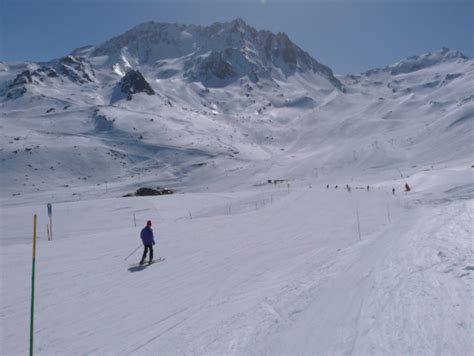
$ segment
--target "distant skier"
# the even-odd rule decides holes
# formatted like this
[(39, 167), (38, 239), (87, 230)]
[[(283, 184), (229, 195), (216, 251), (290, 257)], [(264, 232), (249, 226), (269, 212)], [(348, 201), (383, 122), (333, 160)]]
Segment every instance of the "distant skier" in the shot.
[(392, 188), (392, 195), (395, 195), (395, 188)]
[(367, 185), (367, 191), (370, 191), (370, 187), (371, 186)]
[(346, 183), (346, 188), (348, 192), (351, 192), (351, 188), (348, 183), (347, 185)]
[(407, 184), (409, 183), (405, 183), (405, 192), (410, 192), (411, 190), (410, 186)]
[(329, 189), (329, 184), (327, 184), (326, 188)]
[(150, 251), (149, 254), (149, 263), (150, 265), (153, 261), (153, 245), (155, 245), (154, 237), (152, 227), (151, 229), (152, 223), (149, 219), (146, 225), (147, 226), (142, 229), (140, 236), (142, 240), (144, 246), (144, 250), (142, 258), (140, 262), (140, 265), (144, 265), (148, 250)]

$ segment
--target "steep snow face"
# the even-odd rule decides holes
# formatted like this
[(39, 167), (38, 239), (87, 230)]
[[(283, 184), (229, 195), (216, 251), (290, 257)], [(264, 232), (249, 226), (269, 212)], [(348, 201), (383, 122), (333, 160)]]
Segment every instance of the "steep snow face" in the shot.
[(69, 87), (74, 87), (76, 91), (79, 91), (81, 86), (85, 84), (98, 84), (93, 67), (87, 60), (81, 57), (76, 57), (69, 55), (65, 57), (45, 63), (24, 63), (22, 70), (14, 79), (2, 84), (3, 90), (3, 96), (7, 99), (17, 99), (29, 92), (33, 95), (37, 94), (41, 95), (47, 93), (50, 88)]
[[(228, 83), (230, 79), (235, 79), (244, 76), (250, 76), (255, 79), (257, 75), (267, 76), (286, 77), (298, 72), (312, 71), (318, 73), (339, 90), (343, 90), (341, 83), (335, 78), (330, 68), (326, 67), (315, 60), (308, 54), (291, 42), (286, 34), (280, 33), (276, 35), (267, 31), (258, 31), (247, 25), (241, 18), (228, 23), (216, 23), (207, 27), (148, 22), (138, 26), (123, 34), (103, 43), (90, 52), (89, 56), (96, 57), (104, 56), (108, 58), (107, 65), (119, 67), (128, 63), (143, 66), (160, 66), (160, 61), (175, 58), (183, 58), (183, 64), (188, 68), (186, 77), (193, 81), (202, 81), (210, 85), (222, 85)], [(217, 84), (213, 82), (223, 82)]]
[[(440, 158), (451, 160), (470, 157), (473, 148), (472, 143), (474, 112), (474, 104), (471, 87), (474, 80), (474, 61), (461, 55), (450, 56), (454, 51), (441, 50), (432, 54), (424, 54), (417, 58), (438, 58), (439, 62), (414, 71), (393, 74), (391, 69), (358, 75), (348, 76), (342, 79), (351, 89), (352, 94), (366, 98), (365, 103), (358, 106), (357, 116), (365, 117), (366, 124), (379, 126), (376, 131), (382, 128), (371, 141), (378, 151), (383, 153), (378, 164), (386, 164), (385, 155), (397, 155), (405, 151), (406, 157), (416, 157), (417, 164)], [(446, 53), (445, 59), (439, 59), (440, 53)], [(386, 68), (398, 68), (398, 64)], [(403, 132), (402, 137), (395, 133)], [(400, 146), (394, 142), (399, 141)]]
[(462, 62), (467, 60), (468, 58), (458, 51), (450, 50), (447, 48), (442, 48), (441, 50), (431, 53), (424, 54), (419, 56), (414, 56), (390, 66), (390, 72), (394, 75), (402, 73), (407, 73), (415, 71), (432, 66), (441, 62), (454, 61)]
[(388, 66), (383, 69), (376, 69), (365, 72), (364, 75), (370, 75), (378, 73), (381, 71), (388, 72), (393, 75), (413, 72), (439, 64), (452, 62), (463, 63), (469, 60), (463, 53), (443, 47), (440, 50), (410, 57)]

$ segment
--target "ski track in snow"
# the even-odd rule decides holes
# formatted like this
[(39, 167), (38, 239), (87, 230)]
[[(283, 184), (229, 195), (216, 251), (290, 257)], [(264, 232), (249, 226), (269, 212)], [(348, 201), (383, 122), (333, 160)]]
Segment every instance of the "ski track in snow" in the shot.
[[(276, 192), (262, 188), (228, 194), (187, 193), (168, 197), (95, 200), (55, 205), (55, 238), (47, 242), (40, 229), (37, 256), (35, 344), (37, 354), (116, 354), (131, 355), (154, 354), (355, 354), (463, 354), (472, 349), (472, 211), (472, 199), (431, 203), (418, 194), (393, 196), (385, 190), (345, 192), (301, 185), (258, 210), (234, 209), (231, 215), (221, 214), (223, 205), (244, 206)], [(31, 244), (22, 242), (2, 244), (2, 296), (0, 314), (2, 321), (2, 352), (9, 355), (27, 353), (31, 260)], [(139, 244), (138, 228), (133, 227), (132, 212), (139, 214), (140, 222), (152, 217), (157, 241), (155, 256), (166, 256), (166, 261), (132, 273), (126, 268), (131, 264), (123, 259)], [(8, 238), (8, 232), (18, 226), (16, 236), (31, 235), (30, 226), (19, 222), (39, 207), (14, 205), (2, 210), (7, 219), (0, 238)], [(358, 240), (355, 207), (360, 211), (362, 241)], [(183, 207), (192, 207), (196, 217), (185, 221)], [(391, 223), (387, 218), (385, 206), (391, 206)], [(139, 260), (141, 249), (128, 260)]]

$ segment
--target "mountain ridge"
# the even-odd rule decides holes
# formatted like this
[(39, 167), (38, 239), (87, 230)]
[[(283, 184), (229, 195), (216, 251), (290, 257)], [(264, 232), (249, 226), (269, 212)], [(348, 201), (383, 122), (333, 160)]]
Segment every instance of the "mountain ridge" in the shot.
[[(319, 73), (338, 89), (343, 91), (343, 86), (334, 76), (330, 68), (318, 62), (307, 53), (297, 46), (283, 33), (274, 34), (268, 31), (259, 31), (248, 25), (241, 19), (237, 19), (230, 22), (215, 23), (208, 26), (188, 25), (165, 23), (151, 21), (138, 25), (122, 34), (89, 49), (88, 56), (108, 56), (107, 65), (128, 66), (133, 62), (135, 66), (145, 65), (153, 66), (162, 61), (189, 56), (184, 61), (184, 66), (191, 72), (186, 75), (194, 81), (198, 81), (209, 72), (219, 81), (228, 77), (235, 79), (244, 76), (248, 76), (258, 82), (258, 76), (266, 77), (271, 76), (286, 77), (298, 71), (306, 71), (310, 70)], [(219, 68), (216, 72), (211, 68)], [(210, 86), (213, 81), (207, 81)]]
[[(343, 91), (318, 70), (313, 70), (313, 62), (297, 49), (291, 50), (296, 59), (294, 68), (284, 63), (283, 55), (288, 36), (259, 32), (271, 39), (267, 57), (264, 40), (251, 45), (241, 39), (254, 33), (243, 23), (237, 21), (206, 27), (206, 31), (225, 37), (220, 31), (232, 30), (229, 38), (239, 45), (234, 48), (225, 42), (179, 57), (141, 63), (131, 50), (120, 47), (119, 56), (103, 55), (91, 56), (95, 46), (83, 47), (64, 57), (47, 62), (3, 64), (0, 73), (0, 107), (3, 137), (0, 154), (6, 185), (5, 194), (14, 193), (18, 185), (44, 190), (52, 184), (100, 184), (105, 181), (136, 185), (157, 180), (161, 185), (189, 189), (225, 182), (229, 176), (241, 177), (234, 182), (257, 184), (270, 176), (300, 179), (319, 166), (328, 174), (341, 174), (346, 169), (355, 169), (363, 174), (375, 165), (384, 167), (405, 166), (413, 156), (413, 166), (428, 161), (464, 160), (468, 158), (474, 113), (474, 101), (469, 87), (474, 77), (474, 61), (447, 49), (411, 58), (409, 69), (393, 75), (390, 70), (358, 75), (335, 76)], [(423, 68), (415, 68), (418, 62), (426, 64)]]
[(440, 63), (455, 60), (462, 60), (466, 61), (471, 59), (459, 51), (450, 49), (446, 47), (443, 47), (437, 50), (407, 57), (395, 63), (388, 65), (383, 68), (376, 68), (360, 73), (363, 75), (370, 75), (381, 72), (389, 72), (393, 75), (417, 71)]

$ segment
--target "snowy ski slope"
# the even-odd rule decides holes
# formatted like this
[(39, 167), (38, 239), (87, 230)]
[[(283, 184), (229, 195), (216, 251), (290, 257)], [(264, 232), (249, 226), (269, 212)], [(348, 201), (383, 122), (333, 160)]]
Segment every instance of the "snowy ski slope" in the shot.
[[(262, 186), (242, 191), (205, 193), (187, 193), (161, 197), (133, 198), (103, 198), (54, 204), (54, 241), (47, 241), (45, 231), (47, 216), (42, 202), (2, 207), (2, 321), (2, 354), (27, 353), (30, 292), (31, 218), (34, 211), (40, 214), (37, 259), (37, 283), (35, 348), (38, 354), (282, 354), (446, 354), (469, 355), (472, 350), (472, 277), (474, 266), (472, 255), (472, 177), (469, 169), (458, 170), (464, 180), (455, 190), (437, 189), (446, 182), (436, 177), (444, 171), (426, 173), (420, 192), (391, 194), (391, 184), (381, 183), (368, 192), (364, 189), (328, 189), (319, 181), (293, 183), (289, 193), (286, 187)], [(155, 255), (166, 257), (166, 261), (142, 268), (136, 266), (142, 249), (124, 262), (125, 257), (139, 245), (139, 230), (147, 219), (153, 220), (156, 237)], [(360, 218), (361, 241), (357, 229), (357, 210)], [(138, 226), (134, 227), (133, 214), (137, 216)]]

